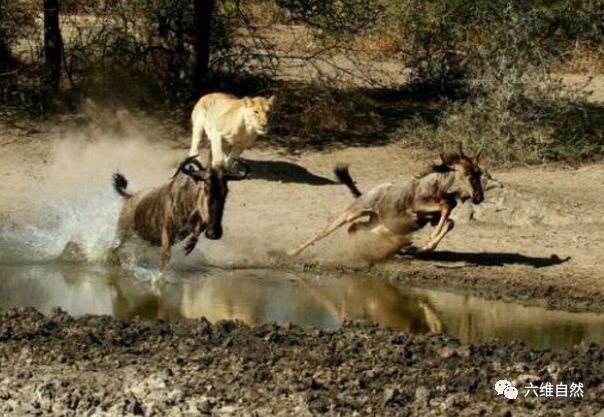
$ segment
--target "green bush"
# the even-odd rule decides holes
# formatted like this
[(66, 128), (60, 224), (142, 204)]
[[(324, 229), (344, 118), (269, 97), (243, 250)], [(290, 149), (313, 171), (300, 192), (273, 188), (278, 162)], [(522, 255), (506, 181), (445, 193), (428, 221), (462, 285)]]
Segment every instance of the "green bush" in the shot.
[[(419, 96), (427, 97), (438, 96), (446, 103), (435, 129), (423, 128), (420, 142), (436, 147), (450, 146), (452, 142), (462, 141), (478, 146), (485, 142), (486, 152), (492, 159), (502, 162), (539, 162), (550, 160), (600, 159), (604, 154), (603, 126), (598, 108), (586, 103), (587, 94), (582, 88), (570, 88), (548, 71), (560, 53), (560, 36), (556, 38), (559, 26), (556, 19), (563, 12), (525, 2), (500, 0), (468, 2), (426, 2), (419, 0), (408, 0), (406, 13), (400, 16), (408, 41), (408, 64), (411, 71), (410, 88)], [(584, 37), (595, 36), (599, 28), (590, 26), (593, 30), (577, 29), (577, 33)], [(567, 10), (567, 4), (559, 4), (560, 10)], [(595, 15), (588, 14), (595, 23)]]
[(16, 65), (16, 61), (12, 53), (12, 48), (17, 40), (21, 37), (26, 35), (31, 29), (33, 25), (33, 14), (27, 2), (15, 0), (0, 0), (0, 72), (4, 72), (14, 68)]

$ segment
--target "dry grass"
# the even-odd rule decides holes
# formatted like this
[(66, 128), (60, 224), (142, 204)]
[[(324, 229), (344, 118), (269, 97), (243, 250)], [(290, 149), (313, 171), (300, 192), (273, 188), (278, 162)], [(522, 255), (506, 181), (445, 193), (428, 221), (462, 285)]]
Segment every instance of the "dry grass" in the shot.
[(588, 44), (577, 42), (575, 48), (567, 53), (564, 58), (555, 63), (552, 68), (552, 71), (559, 73), (597, 74), (604, 74), (604, 46), (600, 45), (596, 47), (589, 46)]
[(274, 1), (260, 0), (256, 0), (254, 1), (247, 1), (242, 3), (241, 7), (243, 11), (254, 25), (262, 26), (266, 27), (275, 24), (286, 24), (289, 20), (286, 11), (275, 3)]
[(400, 51), (403, 44), (403, 32), (395, 28), (383, 28), (378, 31), (373, 33), (360, 35), (355, 36), (352, 42), (353, 49), (366, 57), (375, 58), (387, 58), (393, 56)]

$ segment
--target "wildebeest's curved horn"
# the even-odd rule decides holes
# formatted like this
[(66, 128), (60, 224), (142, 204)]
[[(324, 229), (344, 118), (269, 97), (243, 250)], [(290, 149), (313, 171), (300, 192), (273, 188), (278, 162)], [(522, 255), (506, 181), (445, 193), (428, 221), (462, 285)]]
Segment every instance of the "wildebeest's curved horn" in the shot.
[(204, 169), (202, 165), (196, 160), (190, 162), (190, 164), (193, 164), (197, 166), (198, 170), (190, 170), (188, 167), (189, 163), (182, 168), (182, 172), (195, 180), (202, 180), (206, 181), (210, 179), (210, 173), (208, 170)]
[[(177, 176), (179, 172), (183, 171), (186, 165), (196, 160), (198, 156), (198, 154), (196, 155), (190, 156), (183, 160), (179, 165), (176, 171), (172, 177), (172, 179), (176, 177)], [(198, 165), (201, 166), (201, 164)]]
[[(194, 156), (191, 156), (182, 161), (179, 167), (176, 172), (172, 178), (176, 177), (180, 171), (181, 172), (197, 180), (208, 180), (210, 176), (209, 172), (203, 167), (197, 158), (198, 154)], [(191, 164), (194, 165), (199, 169), (195, 170), (192, 170), (187, 167)]]
[(479, 159), (481, 154), (483, 150), (485, 145), (485, 141), (483, 141), (480, 147), (475, 156), (476, 161), (477, 160)]
[(463, 145), (462, 142), (460, 142), (458, 143), (459, 151), (459, 155), (463, 157), (464, 156), (465, 156), (463, 149)]
[(250, 166), (242, 161), (241, 160), (237, 161), (244, 167), (243, 173), (239, 172), (235, 173), (229, 172), (226, 173), (225, 178), (232, 181), (242, 180), (248, 177), (250, 172)]

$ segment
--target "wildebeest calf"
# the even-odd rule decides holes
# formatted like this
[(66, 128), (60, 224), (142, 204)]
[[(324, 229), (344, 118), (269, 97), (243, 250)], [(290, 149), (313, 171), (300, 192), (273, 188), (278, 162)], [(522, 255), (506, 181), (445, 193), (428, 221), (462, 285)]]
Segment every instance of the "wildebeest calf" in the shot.
[[(356, 199), (339, 217), (311, 239), (288, 253), (294, 257), (307, 247), (330, 234), (343, 225), (350, 224), (349, 233), (354, 233), (361, 229), (369, 231), (392, 243), (394, 253), (411, 244), (407, 235), (422, 228), (429, 223), (435, 226), (429, 242), (419, 249), (422, 251), (431, 251), (454, 226), (454, 221), (448, 217), (459, 199), (463, 201), (471, 199), (474, 204), (480, 204), (484, 198), (482, 186), (482, 171), (479, 166), (480, 150), (475, 157), (466, 156), (460, 146), (459, 152), (441, 157), (441, 163), (433, 165), (430, 169), (405, 184), (384, 183), (375, 187), (365, 194), (361, 193), (354, 183), (346, 167), (336, 167), (335, 174), (350, 190)], [(359, 220), (368, 217), (366, 221)]]

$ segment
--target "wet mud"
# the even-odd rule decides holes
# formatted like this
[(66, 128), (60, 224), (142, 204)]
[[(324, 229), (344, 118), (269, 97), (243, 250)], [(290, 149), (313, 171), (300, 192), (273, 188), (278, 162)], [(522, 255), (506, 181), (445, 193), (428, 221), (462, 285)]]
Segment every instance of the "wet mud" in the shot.
[[(445, 335), (413, 335), (358, 322), (348, 323), (338, 330), (308, 330), (293, 326), (278, 327), (271, 325), (249, 327), (239, 322), (223, 321), (213, 324), (203, 320), (175, 322), (121, 321), (105, 316), (86, 316), (76, 319), (59, 310), (45, 316), (32, 309), (14, 309), (2, 315), (0, 322), (0, 414), (13, 416), (34, 415), (72, 416), (79, 415), (108, 416), (123, 415), (170, 416), (304, 416), (317, 415), (444, 416), (600, 416), (604, 405), (604, 347), (586, 343), (563, 351), (533, 351), (521, 343), (465, 345)], [(538, 386), (542, 382), (583, 384), (583, 398), (525, 397), (524, 385), (531, 383)], [(507, 379), (519, 388), (519, 397), (512, 401), (496, 395), (494, 384), (501, 379)]]

